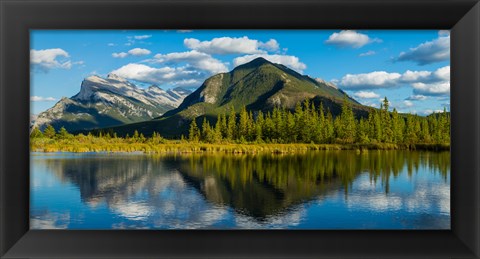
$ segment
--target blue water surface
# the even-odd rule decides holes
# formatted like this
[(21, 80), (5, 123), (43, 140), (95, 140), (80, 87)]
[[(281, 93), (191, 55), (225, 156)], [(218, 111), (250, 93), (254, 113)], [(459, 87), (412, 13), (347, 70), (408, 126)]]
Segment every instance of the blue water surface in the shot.
[(167, 155), (76, 153), (31, 153), (31, 189), (30, 228), (35, 229), (270, 229), (274, 228), (285, 229), (450, 229), (450, 152), (372, 151), (363, 153), (352, 151), (313, 151), (300, 154), (280, 155), (227, 155), (211, 154)]

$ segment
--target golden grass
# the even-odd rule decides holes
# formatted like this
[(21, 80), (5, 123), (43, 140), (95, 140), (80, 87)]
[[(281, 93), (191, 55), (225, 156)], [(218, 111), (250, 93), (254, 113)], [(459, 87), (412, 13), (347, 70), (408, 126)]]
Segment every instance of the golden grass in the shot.
[(445, 150), (449, 150), (450, 144), (392, 144), (388, 143), (366, 144), (308, 144), (296, 143), (292, 144), (252, 143), (243, 144), (229, 143), (216, 144), (200, 143), (196, 143), (181, 141), (162, 141), (162, 143), (155, 143), (151, 141), (138, 142), (121, 139), (103, 139), (99, 138), (71, 139), (60, 139), (56, 140), (43, 138), (38, 139), (31, 139), (31, 151), (40, 152), (129, 152), (156, 153), (193, 153), (216, 152), (239, 154), (244, 153), (249, 153), (251, 154), (263, 152), (276, 153), (292, 153), (303, 152), (311, 150), (355, 150), (359, 151), (374, 150), (394, 150), (398, 149), (409, 150), (431, 150), (436, 151)]

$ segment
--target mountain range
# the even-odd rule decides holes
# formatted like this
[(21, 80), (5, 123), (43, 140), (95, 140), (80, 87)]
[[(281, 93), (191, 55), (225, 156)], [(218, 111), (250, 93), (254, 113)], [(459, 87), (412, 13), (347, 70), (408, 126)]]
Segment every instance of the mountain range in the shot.
[(58, 130), (59, 128), (64, 127), (70, 132), (80, 131), (121, 125), (148, 120), (161, 116), (166, 112), (179, 106), (187, 95), (191, 94), (190, 90), (178, 87), (166, 91), (155, 85), (150, 86), (144, 89), (139, 87), (125, 79), (114, 74), (110, 74), (105, 78), (97, 76), (92, 76), (85, 78), (81, 84), (80, 92), (69, 98), (64, 97), (60, 100), (51, 108), (39, 114), (34, 119), (31, 127), (37, 127), (42, 130), (48, 125), (51, 125)]

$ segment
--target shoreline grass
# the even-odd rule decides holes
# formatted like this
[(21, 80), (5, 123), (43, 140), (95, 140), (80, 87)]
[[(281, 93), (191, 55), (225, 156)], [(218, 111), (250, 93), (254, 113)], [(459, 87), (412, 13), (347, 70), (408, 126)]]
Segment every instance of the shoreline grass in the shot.
[(76, 153), (93, 152), (125, 153), (140, 152), (149, 154), (162, 153), (212, 153), (217, 152), (237, 154), (274, 153), (296, 153), (308, 151), (323, 150), (354, 150), (358, 151), (379, 150), (418, 150), (441, 151), (446, 151), (450, 150), (450, 144), (426, 144), (422, 143), (414, 144), (393, 144), (389, 143), (351, 144), (309, 144), (297, 143), (287, 144), (265, 143), (227, 143), (215, 144), (196, 142), (198, 143), (175, 141), (167, 141), (164, 143), (137, 142), (133, 143), (103, 140), (101, 141), (87, 141), (83, 142), (71, 140), (33, 139), (31, 142), (31, 151), (36, 152), (72, 152)]

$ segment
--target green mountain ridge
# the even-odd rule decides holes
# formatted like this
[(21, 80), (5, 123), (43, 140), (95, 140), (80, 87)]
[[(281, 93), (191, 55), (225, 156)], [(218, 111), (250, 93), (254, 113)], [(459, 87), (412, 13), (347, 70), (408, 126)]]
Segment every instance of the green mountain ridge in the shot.
[(232, 108), (238, 112), (244, 105), (247, 110), (254, 112), (261, 111), (266, 112), (271, 111), (275, 106), (293, 110), (296, 104), (308, 99), (316, 105), (322, 104), (326, 110), (330, 110), (334, 116), (340, 114), (344, 99), (350, 103), (354, 112), (357, 117), (366, 117), (371, 108), (362, 105), (342, 91), (330, 84), (301, 74), (283, 65), (272, 63), (263, 58), (257, 58), (245, 64), (238, 66), (230, 72), (217, 74), (209, 78), (195, 91), (186, 97), (178, 107), (167, 112), (163, 115), (152, 120), (103, 129), (103, 131), (113, 131), (121, 136), (132, 133), (137, 130), (147, 136), (157, 132), (166, 137), (179, 137), (187, 134), (190, 122), (195, 118), (199, 123), (205, 116), (212, 124), (216, 119), (218, 114), (229, 113)]

